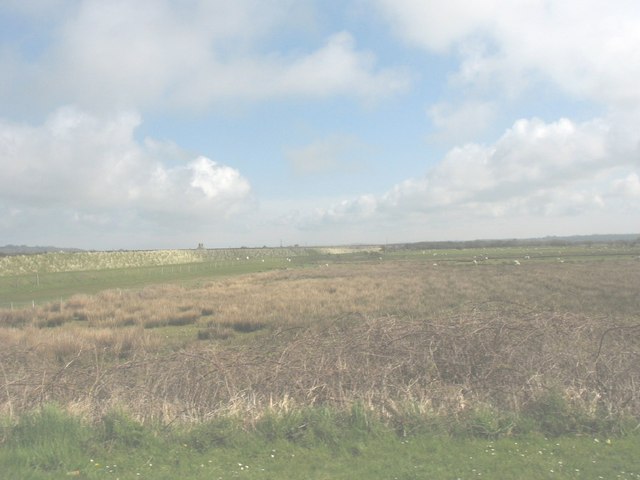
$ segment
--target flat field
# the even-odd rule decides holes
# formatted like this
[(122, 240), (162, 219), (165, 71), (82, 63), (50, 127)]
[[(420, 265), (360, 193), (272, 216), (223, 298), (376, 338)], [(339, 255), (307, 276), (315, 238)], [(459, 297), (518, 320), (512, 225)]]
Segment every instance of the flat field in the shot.
[[(20, 436), (40, 422), (67, 425), (81, 433), (86, 424), (103, 433), (85, 441), (95, 449), (119, 449), (118, 439), (139, 444), (142, 456), (158, 447), (144, 440), (147, 431), (171, 433), (204, 457), (222, 445), (227, 455), (238, 455), (250, 439), (234, 443), (239, 431), (262, 445), (271, 442), (304, 456), (317, 447), (321, 455), (335, 455), (337, 464), (391, 442), (428, 442), (436, 435), (444, 445), (467, 437), (469, 446), (499, 442), (527, 441), (537, 445), (567, 436), (589, 450), (593, 442), (626, 447), (601, 451), (623, 456), (600, 472), (636, 478), (638, 466), (627, 453), (639, 447), (640, 404), (640, 261), (634, 248), (602, 246), (456, 250), (362, 250), (353, 252), (301, 251), (275, 256), (229, 258), (229, 268), (192, 269), (182, 264), (179, 277), (171, 277), (163, 265), (97, 270), (92, 275), (111, 275), (110, 290), (74, 294), (68, 271), (38, 275), (30, 293), (34, 295), (47, 284), (45, 297), (56, 301), (0, 311), (0, 412), (5, 420), (0, 450), (20, 452)], [(65, 460), (51, 466), (27, 448), (24, 461), (38, 471), (87, 473), (86, 459)], [(20, 290), (21, 274), (4, 276), (3, 299)], [(316, 472), (297, 471), (308, 478), (348, 478), (346, 471), (329, 473), (318, 465)], [(128, 289), (127, 275), (145, 268), (161, 269)], [(522, 478), (550, 478), (552, 467), (535, 463), (536, 475)], [(54, 420), (36, 417), (55, 404)], [(401, 478), (426, 478), (403, 468)], [(556, 478), (578, 478), (575, 470)], [(133, 467), (119, 478), (134, 478)], [(209, 478), (195, 473), (186, 478)]]
[(8, 256), (0, 257), (0, 308), (18, 308), (63, 299), (77, 293), (94, 293), (111, 288), (134, 288), (152, 284), (189, 281), (196, 279), (265, 271), (288, 266), (294, 257), (299, 264), (309, 257), (322, 257), (314, 250), (297, 248), (259, 249), (239, 248), (241, 249), (197, 250), (124, 251), (101, 252), (55, 253)]

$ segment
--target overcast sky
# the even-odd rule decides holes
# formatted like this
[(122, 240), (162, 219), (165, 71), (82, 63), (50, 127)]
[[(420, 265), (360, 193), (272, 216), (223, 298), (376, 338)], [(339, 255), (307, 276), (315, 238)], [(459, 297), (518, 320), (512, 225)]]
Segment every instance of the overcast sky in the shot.
[(0, 5), (0, 246), (7, 243), (103, 249), (134, 248), (192, 248), (202, 241), (207, 247), (401, 242), (602, 233), (640, 232), (640, 1), (631, 0), (1, 0)]

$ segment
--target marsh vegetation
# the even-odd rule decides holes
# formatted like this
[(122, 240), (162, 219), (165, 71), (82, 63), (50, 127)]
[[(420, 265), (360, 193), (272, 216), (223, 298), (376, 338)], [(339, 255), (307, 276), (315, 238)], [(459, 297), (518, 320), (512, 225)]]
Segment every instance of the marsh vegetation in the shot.
[(199, 428), (228, 418), (243, 431), (269, 431), (274, 439), (308, 438), (321, 418), (353, 419), (391, 431), (401, 439), (431, 431), (493, 440), (537, 433), (551, 437), (570, 434), (608, 437), (636, 432), (640, 415), (640, 295), (640, 265), (635, 252), (612, 256), (565, 252), (562, 258), (518, 250), (484, 251), (360, 252), (351, 257), (323, 254), (270, 271), (208, 279), (199, 276), (185, 282), (80, 294), (33, 308), (0, 310), (0, 411), (10, 425), (51, 403), (82, 421), (100, 425), (115, 412), (138, 424), (160, 428)]

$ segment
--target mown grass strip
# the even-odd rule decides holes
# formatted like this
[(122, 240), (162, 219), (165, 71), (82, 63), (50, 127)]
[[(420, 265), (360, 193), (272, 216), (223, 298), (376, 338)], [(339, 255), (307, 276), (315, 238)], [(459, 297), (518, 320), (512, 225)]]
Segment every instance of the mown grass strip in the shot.
[(420, 479), (429, 478), (556, 479), (599, 478), (640, 479), (640, 433), (612, 437), (600, 435), (547, 437), (537, 432), (493, 439), (470, 436), (453, 436), (427, 430), (414, 435), (404, 436), (365, 415), (357, 408), (344, 415), (321, 408), (267, 417), (250, 427), (231, 417), (221, 417), (193, 427), (174, 426), (163, 429), (141, 425), (116, 410), (106, 414), (98, 424), (91, 425), (54, 407), (46, 407), (40, 411), (24, 417), (16, 424), (3, 426), (0, 447), (0, 462), (3, 478), (21, 478), (40, 479), (73, 477), (89, 479), (117, 478), (122, 479), (228, 479), (232, 478), (263, 479), (285, 478), (330, 479)]

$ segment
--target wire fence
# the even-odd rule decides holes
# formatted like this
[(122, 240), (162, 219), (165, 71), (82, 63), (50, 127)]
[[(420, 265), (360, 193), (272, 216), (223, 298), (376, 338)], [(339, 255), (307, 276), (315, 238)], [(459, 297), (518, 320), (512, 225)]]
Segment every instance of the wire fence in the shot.
[[(36, 300), (34, 299), (30, 301), (18, 301), (0, 302), (0, 310), (4, 309), (8, 310), (35, 309), (36, 307), (46, 305), (54, 302), (50, 300)], [(62, 302), (62, 299), (58, 300)]]

